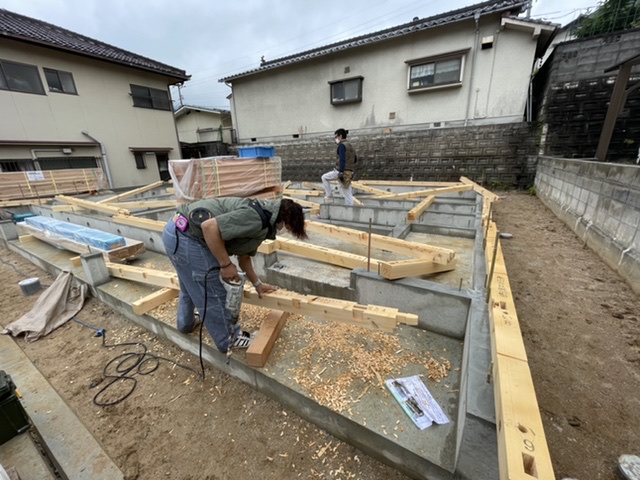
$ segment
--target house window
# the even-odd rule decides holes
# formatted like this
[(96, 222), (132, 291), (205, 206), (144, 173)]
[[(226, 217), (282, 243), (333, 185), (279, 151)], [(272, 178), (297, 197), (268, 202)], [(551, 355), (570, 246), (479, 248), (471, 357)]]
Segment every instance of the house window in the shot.
[(363, 77), (358, 77), (347, 79), (341, 81), (329, 82), (330, 86), (331, 103), (334, 105), (347, 103), (362, 102), (362, 87)]
[(135, 107), (149, 108), (163, 110), (171, 110), (171, 104), (167, 90), (156, 89), (132, 84), (130, 85), (131, 91), (131, 95), (133, 99), (133, 103)]
[(408, 81), (408, 91), (423, 90), (438, 87), (461, 85), (465, 55), (468, 50), (463, 51), (435, 57), (419, 59), (405, 62), (409, 64)]
[(0, 89), (8, 90), (12, 91), (30, 93), (45, 94), (43, 86), (36, 66), (8, 61), (4, 60), (0, 60)]
[(72, 74), (68, 72), (61, 71), (45, 68), (43, 68), (49, 89), (52, 92), (72, 94), (77, 94), (76, 86), (75, 85)]
[(138, 169), (146, 169), (146, 165), (145, 154), (142, 152), (138, 153), (134, 153), (135, 161), (137, 170)]

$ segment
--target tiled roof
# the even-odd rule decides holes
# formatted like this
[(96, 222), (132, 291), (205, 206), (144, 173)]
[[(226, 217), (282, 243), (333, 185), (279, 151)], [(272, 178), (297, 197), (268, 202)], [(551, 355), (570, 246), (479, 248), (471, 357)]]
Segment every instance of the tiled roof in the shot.
[(35, 19), (8, 11), (0, 8), (0, 38), (7, 38), (68, 52), (130, 67), (137, 68), (175, 78), (179, 80), (187, 80), (191, 77), (184, 71), (99, 41), (57, 26)]
[(376, 32), (357, 37), (288, 56), (261, 63), (261, 67), (220, 79), (219, 82), (226, 82), (265, 71), (300, 62), (361, 46), (368, 45), (419, 32), (452, 23), (473, 18), (477, 11), (481, 15), (505, 11), (510, 11), (514, 14), (520, 13), (527, 4), (527, 0), (491, 0), (486, 2), (473, 5), (456, 10), (417, 20)]

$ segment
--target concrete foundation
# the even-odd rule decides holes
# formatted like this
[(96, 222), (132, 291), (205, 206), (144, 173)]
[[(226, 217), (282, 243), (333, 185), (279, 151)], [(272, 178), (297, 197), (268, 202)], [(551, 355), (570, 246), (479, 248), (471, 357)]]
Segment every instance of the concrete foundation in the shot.
[[(288, 322), (265, 368), (255, 369), (246, 365), (243, 354), (234, 354), (230, 361), (209, 344), (203, 345), (204, 360), (281, 402), (327, 431), (414, 478), (425, 479), (467, 478), (477, 480), (499, 478), (493, 385), (486, 382), (491, 360), (489, 321), (485, 301), (485, 273), (481, 221), (482, 199), (472, 191), (440, 197), (417, 222), (406, 223), (406, 213), (416, 202), (383, 202), (362, 196), (365, 207), (345, 207), (339, 204), (323, 205), (318, 220), (368, 230), (370, 218), (374, 229), (385, 230), (407, 240), (456, 249), (458, 265), (455, 271), (390, 281), (367, 269), (347, 270), (279, 252), (266, 256), (258, 255), (253, 264), (262, 280), (297, 292), (351, 300), (359, 303), (390, 306), (419, 316), (419, 327), (399, 326), (394, 334), (403, 349), (420, 358), (444, 356), (452, 363), (448, 378), (440, 383), (430, 381), (425, 365), (411, 364), (392, 374), (393, 378), (419, 374), (450, 420), (450, 424), (433, 426), (419, 431), (384, 389), (362, 384), (353, 385), (349, 397), (360, 399), (347, 410), (340, 412), (317, 403), (292, 377), (291, 369), (300, 364), (300, 353), (306, 346), (304, 322)], [(197, 338), (179, 333), (174, 326), (150, 315), (135, 315), (130, 304), (156, 289), (140, 284), (118, 279), (96, 286), (82, 267), (73, 267), (68, 259), (76, 255), (37, 241), (21, 243), (17, 240), (8, 240), (9, 247), (54, 275), (63, 269), (71, 270), (79, 281), (93, 284), (96, 297), (136, 323), (197, 356), (199, 347)], [(144, 242), (149, 250), (139, 261), (171, 272), (171, 267), (164, 253), (159, 233), (112, 223), (107, 216), (54, 212), (47, 206), (33, 206), (34, 213), (88, 226)], [(369, 352), (377, 348), (375, 341), (363, 335), (359, 340)], [(153, 212), (157, 219), (168, 219), (172, 210)], [(392, 434), (385, 429), (400, 423), (404, 428)], [(339, 242), (335, 247), (348, 251), (357, 247)], [(394, 258), (390, 252), (377, 251), (375, 257)], [(328, 242), (313, 235), (309, 242)], [(327, 371), (324, 375), (337, 375), (341, 372)], [(323, 323), (324, 319), (310, 318), (314, 322)]]

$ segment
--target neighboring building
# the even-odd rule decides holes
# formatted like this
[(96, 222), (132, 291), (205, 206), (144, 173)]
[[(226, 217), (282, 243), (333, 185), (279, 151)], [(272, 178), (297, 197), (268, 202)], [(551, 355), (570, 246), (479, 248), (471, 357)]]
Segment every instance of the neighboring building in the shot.
[(102, 167), (112, 187), (127, 187), (151, 183), (161, 178), (168, 178), (168, 159), (181, 157), (168, 86), (189, 80), (185, 71), (149, 59), (45, 22), (0, 9), (0, 137), (0, 171), (18, 171)]
[(201, 147), (206, 150), (208, 145), (215, 144), (228, 144), (233, 142), (232, 135), (233, 131), (230, 112), (227, 110), (190, 106), (185, 105), (178, 108), (174, 114), (179, 140), (183, 148), (197, 148)]
[[(571, 158), (594, 158), (603, 128), (618, 73), (618, 68), (610, 69), (638, 55), (640, 51), (640, 28), (580, 39), (576, 39), (559, 44), (534, 79), (534, 94), (538, 110), (536, 119), (540, 124), (541, 154)], [(640, 163), (640, 91), (636, 88), (640, 79), (640, 64), (631, 68), (631, 76), (626, 86), (625, 101), (615, 121), (615, 125), (608, 151), (607, 161)]]
[(493, 0), (410, 23), (263, 63), (256, 69), (221, 79), (232, 88), (231, 109), (238, 142), (275, 141), (325, 135), (340, 127), (348, 128), (354, 133), (384, 133), (430, 128), (522, 122), (528, 102), (530, 81), (534, 61), (541, 56), (558, 26), (517, 17), (529, 3), (522, 0)]

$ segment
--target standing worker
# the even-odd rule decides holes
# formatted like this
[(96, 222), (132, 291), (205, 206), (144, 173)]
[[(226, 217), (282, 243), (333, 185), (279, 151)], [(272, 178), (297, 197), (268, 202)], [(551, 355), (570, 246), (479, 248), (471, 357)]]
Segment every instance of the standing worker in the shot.
[(351, 143), (347, 141), (348, 130), (341, 128), (334, 133), (336, 143), (338, 143), (336, 164), (333, 170), (322, 175), (322, 181), (325, 191), (325, 202), (333, 202), (333, 196), (330, 183), (333, 180), (338, 180), (340, 189), (345, 201), (345, 205), (350, 206), (354, 206), (354, 199), (352, 191), (351, 182), (357, 161), (357, 156), (354, 148)]
[(180, 290), (177, 317), (177, 329), (183, 333), (190, 333), (196, 326), (194, 308), (196, 308), (217, 348), (224, 353), (231, 349), (248, 348), (252, 339), (249, 333), (242, 330), (225, 307), (227, 293), (220, 277), (228, 282), (240, 282), (238, 271), (230, 256), (236, 255), (240, 269), (245, 272), (261, 299), (264, 294), (272, 292), (277, 288), (260, 281), (253, 268), (251, 257), (256, 254), (258, 246), (266, 239), (275, 239), (277, 230), (285, 228), (298, 239), (306, 239), (304, 211), (300, 205), (289, 199), (267, 200), (263, 201), (246, 198), (225, 197), (200, 200), (179, 206), (177, 212), (164, 228), (162, 236), (166, 252), (178, 275)]

